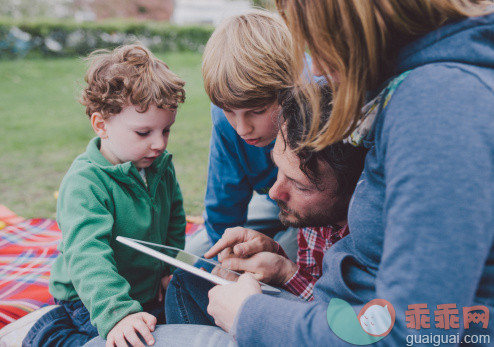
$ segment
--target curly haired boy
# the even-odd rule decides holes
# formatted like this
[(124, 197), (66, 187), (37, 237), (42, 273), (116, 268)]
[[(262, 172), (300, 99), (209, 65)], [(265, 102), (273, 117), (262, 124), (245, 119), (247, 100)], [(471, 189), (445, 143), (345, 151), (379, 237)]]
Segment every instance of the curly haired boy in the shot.
[(171, 155), (166, 150), (171, 127), (175, 120), (178, 104), (185, 100), (184, 81), (170, 71), (167, 65), (158, 59), (147, 49), (138, 45), (126, 45), (112, 51), (100, 50), (92, 53), (88, 58), (90, 65), (85, 77), (87, 84), (80, 98), (97, 136), (89, 142), (86, 151), (75, 159), (61, 184), (57, 208), (57, 220), (63, 236), (59, 248), (60, 252), (52, 268), (49, 289), (59, 307), (47, 313), (35, 324), (24, 340), (24, 346), (82, 345), (97, 335), (107, 339), (107, 345), (141, 345), (140, 337), (149, 344), (155, 343), (151, 334), (157, 323), (164, 318), (163, 294), (170, 280), (170, 270), (164, 263), (114, 241), (120, 235), (176, 247), (183, 248), (185, 239), (185, 216), (181, 192), (176, 178)]

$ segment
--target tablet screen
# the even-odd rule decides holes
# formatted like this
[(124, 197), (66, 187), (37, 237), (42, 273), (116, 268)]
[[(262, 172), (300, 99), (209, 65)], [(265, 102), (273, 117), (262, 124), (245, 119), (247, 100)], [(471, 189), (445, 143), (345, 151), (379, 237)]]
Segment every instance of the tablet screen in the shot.
[(214, 260), (202, 258), (193, 254), (174, 247), (156, 244), (143, 241), (139, 240), (133, 240), (139, 243), (143, 244), (152, 249), (190, 265), (219, 277), (223, 278), (229, 281), (236, 281), (240, 275), (240, 273), (222, 267), (220, 263)]

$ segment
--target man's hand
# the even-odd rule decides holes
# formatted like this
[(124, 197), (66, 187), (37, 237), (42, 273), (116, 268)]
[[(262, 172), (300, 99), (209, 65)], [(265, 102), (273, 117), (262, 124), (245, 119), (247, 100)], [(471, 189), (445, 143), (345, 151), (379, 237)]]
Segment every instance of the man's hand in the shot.
[(263, 251), (276, 253), (279, 247), (279, 245), (271, 238), (257, 231), (241, 227), (227, 228), (222, 237), (204, 256), (206, 258), (211, 258), (218, 254), (218, 259), (221, 261), (231, 256), (234, 256), (243, 258)]
[(163, 302), (166, 291), (169, 284), (173, 276), (171, 275), (166, 275), (161, 278), (161, 283), (160, 288), (158, 294), (158, 300), (159, 302)]
[(215, 319), (215, 324), (228, 332), (232, 327), (233, 323), (238, 312), (245, 300), (255, 294), (261, 293), (261, 289), (259, 283), (248, 274), (242, 274), (236, 283), (225, 285), (217, 285), (210, 290), (208, 294), (209, 300), (209, 304), (206, 311)]
[(212, 269), (211, 274), (222, 278), (232, 282), (236, 282), (238, 280), (239, 276), (236, 274), (232, 272), (227, 270), (221, 266), (216, 266)]
[(129, 343), (133, 347), (145, 347), (137, 334), (138, 333), (142, 336), (147, 345), (153, 345), (155, 341), (151, 333), (155, 328), (157, 321), (156, 317), (146, 312), (138, 312), (127, 316), (115, 325), (109, 333), (107, 337), (106, 347), (127, 347)]
[(221, 264), (222, 266), (231, 270), (247, 272), (251, 273), (256, 280), (275, 285), (282, 285), (285, 283), (295, 274), (299, 267), (290, 260), (278, 254), (267, 252), (260, 252), (248, 258), (243, 258), (231, 257), (224, 260)]

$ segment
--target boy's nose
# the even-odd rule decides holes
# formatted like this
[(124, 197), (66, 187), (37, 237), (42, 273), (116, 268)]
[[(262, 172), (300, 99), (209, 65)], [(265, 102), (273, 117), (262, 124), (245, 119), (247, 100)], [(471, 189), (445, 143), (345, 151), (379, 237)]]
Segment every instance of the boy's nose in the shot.
[(244, 117), (240, 116), (241, 117), (238, 117), (236, 124), (236, 131), (240, 137), (244, 137), (252, 132), (253, 128), (252, 126)]
[(165, 149), (166, 145), (166, 141), (163, 136), (159, 136), (155, 138), (154, 138), (151, 144), (151, 149), (160, 151)]

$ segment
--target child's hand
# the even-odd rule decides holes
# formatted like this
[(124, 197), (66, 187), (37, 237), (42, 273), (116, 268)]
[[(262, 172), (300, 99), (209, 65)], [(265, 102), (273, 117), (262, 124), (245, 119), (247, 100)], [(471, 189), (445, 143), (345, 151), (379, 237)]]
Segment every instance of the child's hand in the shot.
[(158, 293), (158, 300), (159, 302), (163, 302), (166, 291), (169, 284), (173, 276), (174, 275), (167, 275), (163, 277), (162, 276), (160, 289)]
[(138, 312), (127, 316), (115, 325), (109, 333), (107, 337), (106, 347), (125, 347), (129, 345), (136, 347), (145, 347), (137, 334), (137, 332), (141, 335), (148, 345), (153, 345), (155, 341), (151, 333), (155, 328), (157, 321), (156, 317), (146, 312)]

